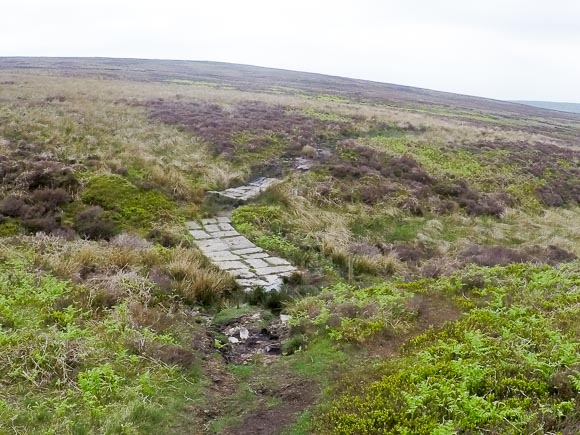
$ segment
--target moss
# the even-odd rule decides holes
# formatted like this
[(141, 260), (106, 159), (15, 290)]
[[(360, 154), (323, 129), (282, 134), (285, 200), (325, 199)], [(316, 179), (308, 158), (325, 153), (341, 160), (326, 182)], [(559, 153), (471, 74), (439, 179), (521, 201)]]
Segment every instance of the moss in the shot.
[(161, 193), (154, 190), (146, 190), (139, 188), (121, 176), (105, 174), (99, 174), (90, 178), (81, 194), (82, 201), (87, 204), (100, 206), (105, 210), (110, 211), (113, 217), (121, 226), (142, 231), (149, 228), (156, 222), (160, 221), (175, 220), (176, 216), (177, 205)]
[(8, 218), (1, 222), (0, 223), (0, 237), (9, 237), (21, 234), (25, 230), (15, 219)]
[(212, 320), (212, 324), (219, 326), (225, 325), (239, 318), (244, 315), (256, 312), (257, 308), (246, 305), (243, 305), (239, 307), (233, 307), (222, 310), (216, 314)]

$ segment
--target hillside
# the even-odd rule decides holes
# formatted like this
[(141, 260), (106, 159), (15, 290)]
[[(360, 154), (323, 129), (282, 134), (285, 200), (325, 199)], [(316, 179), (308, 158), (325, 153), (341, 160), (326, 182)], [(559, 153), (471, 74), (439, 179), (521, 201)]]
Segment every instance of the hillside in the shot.
[(580, 383), (580, 116), (519, 104), (344, 78), (221, 63), (116, 59), (0, 58), (0, 433), (224, 433), (228, 434), (387, 433), (577, 433)]
[(540, 108), (554, 110), (562, 112), (580, 113), (580, 104), (574, 103), (549, 102), (545, 101), (516, 101), (519, 103)]

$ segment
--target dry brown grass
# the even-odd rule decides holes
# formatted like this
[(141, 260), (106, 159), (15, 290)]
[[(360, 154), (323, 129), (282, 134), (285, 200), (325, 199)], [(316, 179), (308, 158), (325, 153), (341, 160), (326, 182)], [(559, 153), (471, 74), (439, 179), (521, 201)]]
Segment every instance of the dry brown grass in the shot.
[(127, 298), (140, 300), (146, 303), (151, 297), (151, 290), (154, 285), (148, 278), (153, 269), (164, 271), (171, 279), (167, 286), (190, 303), (218, 303), (235, 285), (231, 276), (213, 267), (196, 250), (180, 247), (170, 250), (164, 250), (149, 245), (146, 241), (135, 236), (123, 235), (113, 239), (110, 243), (79, 240), (72, 242), (67, 242), (61, 239), (45, 236), (25, 239), (33, 246), (36, 253), (36, 263), (58, 275), (86, 285), (89, 290), (89, 305), (110, 307)]
[(230, 275), (212, 266), (211, 267), (198, 251), (181, 247), (173, 250), (170, 258), (164, 269), (176, 282), (176, 290), (187, 302), (192, 303), (210, 304), (218, 301), (223, 298), (228, 290), (232, 290), (235, 286), (233, 279)]

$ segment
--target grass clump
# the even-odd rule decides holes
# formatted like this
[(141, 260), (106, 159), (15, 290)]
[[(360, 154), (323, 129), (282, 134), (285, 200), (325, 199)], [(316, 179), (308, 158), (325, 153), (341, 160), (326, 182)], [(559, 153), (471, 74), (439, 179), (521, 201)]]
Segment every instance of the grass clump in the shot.
[(187, 303), (206, 305), (219, 304), (225, 296), (227, 292), (232, 290), (235, 286), (232, 276), (209, 265), (206, 260), (198, 252), (191, 249), (183, 248), (177, 248), (172, 251), (170, 260), (164, 267), (165, 270), (175, 283), (175, 290)]
[(212, 320), (212, 324), (219, 326), (223, 326), (228, 324), (232, 322), (245, 315), (253, 313), (257, 311), (256, 308), (248, 305), (244, 305), (237, 307), (232, 307), (226, 308), (220, 311), (214, 316)]

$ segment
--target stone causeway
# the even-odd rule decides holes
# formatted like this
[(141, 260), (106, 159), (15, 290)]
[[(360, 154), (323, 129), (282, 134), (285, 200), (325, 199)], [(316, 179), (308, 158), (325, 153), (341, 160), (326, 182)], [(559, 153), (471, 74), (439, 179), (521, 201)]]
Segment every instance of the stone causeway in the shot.
[(270, 187), (281, 182), (281, 179), (261, 177), (251, 182), (247, 185), (233, 188), (229, 188), (223, 191), (209, 191), (210, 194), (235, 202), (241, 203), (256, 197), (261, 193)]
[[(215, 217), (207, 219), (203, 219), (199, 222), (188, 222), (189, 231), (193, 238), (196, 245), (202, 252), (209, 259), (218, 267), (234, 276), (238, 284), (246, 290), (250, 290), (261, 285), (266, 291), (278, 290), (281, 286), (284, 278), (298, 270), (284, 259), (271, 255), (255, 245), (249, 240), (236, 231), (228, 217)], [(243, 190), (243, 196), (251, 195), (248, 190)]]

